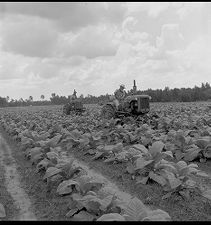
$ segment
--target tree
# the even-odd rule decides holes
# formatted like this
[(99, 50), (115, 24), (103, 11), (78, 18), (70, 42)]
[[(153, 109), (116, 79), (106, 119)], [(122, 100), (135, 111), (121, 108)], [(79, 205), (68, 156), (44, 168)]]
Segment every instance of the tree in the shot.
[(52, 98), (53, 98), (57, 95), (54, 93), (51, 94)]
[(4, 107), (7, 106), (7, 102), (6, 98), (0, 97), (0, 107)]
[(44, 100), (45, 96), (43, 95), (42, 94), (40, 98), (43, 100)]
[(10, 97), (8, 95), (6, 98), (7, 103), (8, 102), (9, 102)]

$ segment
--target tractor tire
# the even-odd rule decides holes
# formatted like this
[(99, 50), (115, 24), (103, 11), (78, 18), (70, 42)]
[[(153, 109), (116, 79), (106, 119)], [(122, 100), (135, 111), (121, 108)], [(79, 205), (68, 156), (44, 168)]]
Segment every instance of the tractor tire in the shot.
[(104, 120), (105, 119), (109, 119), (109, 120), (115, 117), (115, 109), (110, 105), (105, 105), (102, 107), (101, 116)]

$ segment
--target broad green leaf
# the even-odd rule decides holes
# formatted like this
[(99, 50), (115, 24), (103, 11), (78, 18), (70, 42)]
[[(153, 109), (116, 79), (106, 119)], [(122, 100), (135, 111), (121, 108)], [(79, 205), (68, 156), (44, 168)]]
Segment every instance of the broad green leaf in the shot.
[(155, 172), (150, 171), (149, 176), (150, 178), (163, 186), (166, 184), (166, 179), (163, 177), (154, 173)]
[(43, 180), (44, 180), (61, 172), (62, 170), (55, 167), (49, 167), (46, 171), (45, 176), (44, 174)]
[(49, 178), (51, 182), (56, 182), (64, 180), (63, 179), (63, 178), (60, 174), (56, 174), (58, 175), (55, 175)]
[(39, 162), (36, 167), (38, 173), (41, 169), (42, 171), (44, 169), (45, 171), (50, 163), (51, 162), (47, 159), (45, 158)]
[(91, 195), (85, 195), (83, 198), (78, 200), (80, 202), (82, 203), (80, 204), (84, 204), (83, 205), (87, 210), (89, 212), (95, 213), (95, 214), (99, 213), (100, 208), (101, 204), (101, 199), (98, 198), (98, 197)]
[(167, 220), (161, 215), (153, 215), (145, 217), (142, 221), (169, 221)]
[(71, 137), (73, 137), (75, 139), (79, 139), (81, 136), (81, 134), (79, 130), (77, 129), (73, 130), (70, 132)]
[(157, 141), (153, 143), (151, 147), (149, 147), (149, 150), (150, 154), (154, 156), (155, 154), (156, 156), (156, 154), (161, 152), (165, 145), (162, 141)]
[(136, 177), (136, 183), (139, 184), (140, 183), (145, 185), (147, 182), (149, 178), (147, 175), (147, 177), (143, 177), (139, 176), (140, 177)]
[(145, 154), (149, 153), (148, 152), (148, 150), (144, 145), (138, 144), (136, 144), (132, 146), (134, 148), (140, 151)]
[(116, 145), (108, 145), (104, 146), (105, 147), (101, 150), (104, 152), (106, 152), (113, 151), (113, 150), (115, 146)]
[(120, 143), (118, 143), (113, 147), (112, 152), (117, 153), (117, 152), (121, 152), (123, 149), (123, 145), (120, 141)]
[(71, 194), (73, 190), (73, 187), (77, 187), (78, 191), (80, 189), (79, 185), (76, 181), (72, 180), (65, 180), (67, 181), (62, 181), (64, 182), (60, 183), (57, 189), (57, 193), (60, 195)]
[(48, 159), (51, 160), (55, 158), (59, 158), (58, 154), (54, 152), (49, 152), (46, 154)]
[(196, 175), (204, 177), (209, 177), (209, 175), (207, 173), (199, 171), (199, 172), (196, 173)]
[(184, 160), (189, 162), (192, 161), (198, 157), (199, 153), (201, 150), (199, 149), (192, 149), (192, 150), (185, 154), (184, 159), (183, 157)]
[(33, 148), (26, 152), (28, 158), (32, 158), (36, 155), (42, 153), (42, 148), (38, 147), (34, 147), (36, 148)]
[(70, 176), (72, 173), (74, 169), (73, 166), (74, 158), (71, 158), (73, 159), (69, 159), (68, 161), (63, 161), (57, 164), (56, 167), (60, 169), (64, 172), (67, 177), (71, 177)]
[(196, 181), (192, 180), (193, 179), (189, 179), (185, 182), (187, 186), (191, 187), (195, 187), (196, 185)]
[(138, 221), (139, 219), (140, 212), (141, 213), (145, 213), (147, 210), (146, 206), (137, 198), (136, 197), (132, 199), (131, 200), (124, 210), (125, 214), (128, 216), (127, 219), (127, 220), (132, 221)]
[(71, 217), (75, 215), (73, 214), (75, 214), (80, 210), (78, 208), (74, 208), (70, 210), (66, 215), (66, 217)]
[(114, 158), (109, 158), (104, 160), (105, 163), (110, 163), (115, 161), (116, 159), (116, 157), (112, 157)]
[(177, 170), (174, 166), (175, 165), (173, 165), (168, 162), (169, 163), (160, 163), (156, 165), (156, 169), (160, 169), (158, 170), (162, 169), (167, 170), (175, 174), (177, 174), (178, 171)]
[(184, 161), (180, 161), (176, 163), (176, 166), (177, 164), (180, 170), (186, 167), (187, 167), (187, 163)]
[(181, 179), (183, 175), (184, 176), (186, 177), (191, 174), (195, 173), (195, 175), (198, 171), (199, 173), (199, 170), (193, 167), (186, 167), (182, 169), (179, 171), (180, 178), (181, 176)]
[(76, 221), (86, 221), (84, 222), (88, 221), (92, 221), (96, 218), (95, 217), (92, 213), (91, 215), (90, 213), (83, 210), (73, 216), (73, 220)]
[(181, 152), (183, 151), (177, 150), (176, 149), (175, 156), (177, 160), (181, 160), (185, 155), (185, 153)]
[(150, 160), (146, 161), (143, 157), (139, 157), (136, 161), (135, 171), (136, 170), (141, 169), (153, 162), (153, 160)]
[(208, 144), (209, 144), (210, 140), (210, 138), (207, 138), (203, 137), (205, 138), (201, 138), (197, 140), (196, 140), (195, 144), (201, 149), (205, 149)]
[(183, 147), (185, 143), (185, 136), (184, 138), (183, 134), (179, 133), (177, 133), (175, 137), (175, 145), (180, 146), (178, 147)]
[(173, 155), (171, 151), (167, 151), (162, 153), (165, 154), (171, 157), (172, 159), (173, 157)]
[(125, 221), (125, 218), (119, 214), (117, 213), (108, 213), (110, 214), (105, 214), (98, 218), (97, 221)]
[(202, 153), (206, 159), (207, 158), (210, 159), (211, 157), (211, 144), (208, 144), (205, 149), (206, 150), (202, 151)]
[(62, 136), (63, 135), (59, 134), (58, 135), (54, 137), (49, 140), (48, 145), (51, 147), (55, 147), (58, 143), (60, 140)]
[(107, 211), (105, 210), (107, 210), (109, 206), (111, 206), (112, 203), (115, 198), (116, 198), (115, 195), (110, 195), (106, 196), (103, 200), (102, 198), (101, 203), (100, 209), (105, 212)]
[(85, 194), (90, 195), (97, 196), (96, 192), (92, 191), (89, 191)]
[(175, 189), (183, 183), (178, 179), (176, 178), (174, 174), (168, 171), (165, 171), (167, 180), (168, 180), (170, 185), (171, 189)]
[(89, 139), (87, 138), (83, 138), (79, 139), (80, 144), (82, 147), (88, 145), (89, 143)]
[(147, 218), (151, 221), (167, 221), (171, 220), (171, 218), (168, 213), (162, 210), (158, 209), (156, 210), (149, 210), (147, 213)]
[(141, 140), (144, 146), (146, 146), (151, 143), (151, 138), (142, 137)]
[(38, 154), (37, 154), (32, 157), (31, 156), (31, 160), (32, 164), (36, 164), (40, 162), (38, 161), (42, 161), (40, 160), (44, 159), (44, 154), (42, 153)]
[(193, 167), (191, 168), (198, 168), (198, 165), (194, 163), (190, 163), (188, 166), (189, 168)]
[(123, 151), (121, 152), (117, 154), (116, 153), (116, 158), (118, 162), (121, 162), (127, 160), (128, 153), (125, 151)]
[(202, 193), (202, 196), (210, 200), (211, 200), (211, 189), (207, 190)]

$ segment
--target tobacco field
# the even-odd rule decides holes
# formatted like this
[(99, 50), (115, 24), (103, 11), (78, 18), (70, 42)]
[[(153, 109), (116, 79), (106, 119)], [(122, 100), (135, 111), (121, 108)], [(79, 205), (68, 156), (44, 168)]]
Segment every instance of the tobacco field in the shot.
[[(63, 202), (63, 206), (60, 219), (75, 221), (81, 220), (90, 221), (184, 221), (211, 221), (211, 107), (209, 102), (199, 102), (195, 103), (150, 103), (150, 113), (146, 116), (135, 119), (131, 117), (108, 120), (103, 120), (100, 116), (101, 105), (86, 105), (86, 112), (81, 115), (62, 115), (62, 106), (43, 106), (0, 108), (0, 122), (1, 132), (5, 133), (15, 145), (15, 149), (30, 166), (33, 172), (41, 178), (45, 192), (57, 197), (57, 201)], [(3, 207), (0, 203), (0, 211), (3, 211)]]

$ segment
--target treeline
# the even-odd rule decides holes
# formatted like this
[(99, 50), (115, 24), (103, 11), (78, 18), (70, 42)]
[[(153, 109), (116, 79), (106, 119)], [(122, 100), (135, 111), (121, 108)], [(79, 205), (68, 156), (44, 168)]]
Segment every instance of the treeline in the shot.
[[(207, 101), (211, 100), (211, 87), (209, 83), (207, 81), (205, 84), (203, 82), (200, 87), (195, 86), (194, 88), (180, 88), (169, 89), (169, 87), (165, 87), (163, 90), (159, 89), (155, 90), (150, 89), (143, 91), (138, 91), (138, 94), (147, 94), (151, 96), (152, 98), (152, 102), (188, 102), (203, 101)], [(131, 92), (132, 91), (128, 92), (131, 93)]]
[[(206, 101), (211, 101), (211, 85), (207, 82), (201, 84), (201, 87), (196, 86), (193, 88), (178, 88), (170, 89), (168, 86), (163, 89), (158, 89), (154, 90), (150, 89), (142, 91), (140, 90), (137, 91), (137, 94), (146, 94), (152, 96), (152, 102), (183, 102)], [(41, 101), (33, 101), (33, 97), (29, 95), (29, 99), (23, 100), (22, 98), (19, 100), (15, 100), (13, 99), (9, 100), (9, 96), (5, 97), (0, 97), (0, 107), (20, 106), (41, 105), (62, 105), (67, 103), (70, 101), (70, 97), (56, 95), (55, 93), (52, 93), (50, 100), (44, 100), (44, 95), (41, 95)], [(95, 96), (89, 95), (85, 97), (81, 94), (79, 97), (83, 104), (102, 104), (108, 101), (111, 95), (107, 94), (105, 95)], [(127, 96), (132, 94), (132, 89), (127, 92)]]

